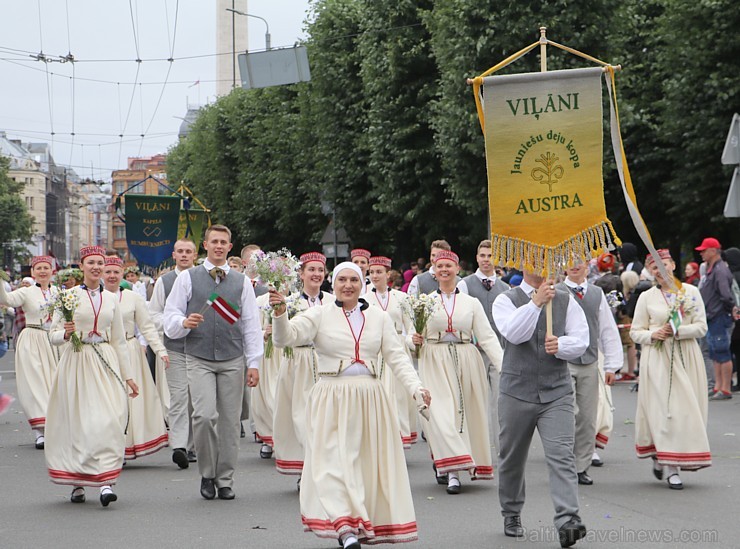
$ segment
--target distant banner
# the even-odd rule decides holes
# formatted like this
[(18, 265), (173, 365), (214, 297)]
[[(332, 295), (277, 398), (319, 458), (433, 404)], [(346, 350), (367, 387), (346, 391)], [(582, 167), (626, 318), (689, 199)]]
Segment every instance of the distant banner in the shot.
[(130, 193), (125, 196), (125, 210), (126, 236), (129, 250), (136, 259), (143, 271), (151, 273), (158, 269), (163, 262), (170, 258), (177, 238), (178, 224), (181, 198), (177, 196), (136, 195)]
[[(179, 214), (178, 235), (178, 239), (189, 238), (196, 244), (196, 250), (199, 250), (205, 225), (207, 220), (207, 211), (200, 209), (191, 209), (187, 210), (180, 210)], [(188, 227), (189, 220), (189, 229)]]
[(601, 67), (489, 77), (483, 78), (486, 156), (494, 261), (543, 273), (556, 273), (576, 259), (588, 260), (611, 248), (617, 239), (606, 213), (603, 192), (602, 161), (602, 112)]

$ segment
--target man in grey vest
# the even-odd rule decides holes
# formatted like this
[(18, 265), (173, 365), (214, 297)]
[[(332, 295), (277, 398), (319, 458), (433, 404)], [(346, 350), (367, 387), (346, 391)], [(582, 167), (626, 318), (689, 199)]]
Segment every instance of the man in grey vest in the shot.
[[(170, 395), (170, 405), (168, 413), (169, 437), (169, 445), (173, 450), (172, 461), (182, 469), (188, 468), (190, 462), (196, 462), (196, 457), (192, 436), (192, 422), (190, 417), (191, 407), (184, 350), (185, 339), (172, 339), (164, 335), (163, 340), (171, 361), (165, 375)], [(158, 331), (163, 333), (163, 315), (166, 301), (177, 277), (180, 273), (193, 267), (197, 252), (194, 242), (189, 239), (179, 239), (174, 245), (172, 256), (175, 261), (175, 268), (157, 279), (149, 305), (151, 317)]]
[[(451, 251), (451, 245), (445, 240), (436, 240), (431, 243), (430, 254), (430, 260), (432, 264), (429, 271), (416, 275), (411, 281), (408, 288), (407, 293), (411, 295), (430, 294), (435, 292), (439, 289), (439, 285), (434, 274), (434, 269), (433, 264), (438, 251), (442, 250)], [(456, 279), (460, 282), (460, 276)]]
[[(525, 534), (520, 517), (525, 497), (525, 481), (524, 474), (528, 452), (535, 427), (539, 432), (549, 471), (551, 497), (555, 508), (554, 521), (562, 547), (569, 547), (587, 534), (579, 515), (577, 473), (573, 449), (575, 427), (573, 393), (567, 361), (579, 358), (588, 346), (588, 326), (583, 311), (567, 292), (555, 289), (554, 282), (525, 270), (522, 284), (500, 295), (493, 304), (493, 319), (504, 340), (504, 352), (499, 389), (499, 497), (504, 519), (504, 531), (507, 536), (522, 538)], [(552, 301), (552, 335), (547, 335), (545, 305)]]
[(571, 293), (585, 314), (589, 330), (589, 344), (585, 352), (581, 357), (567, 361), (573, 383), (575, 399), (575, 437), (574, 452), (578, 474), (578, 484), (590, 486), (593, 482), (587, 471), (592, 462), (597, 427), (596, 423), (599, 398), (598, 352), (600, 348), (604, 355), (604, 372), (606, 385), (610, 385), (614, 383), (615, 373), (623, 366), (623, 355), (621, 341), (614, 317), (603, 293), (599, 287), (587, 283), (588, 266), (582, 262), (578, 262), (566, 270), (567, 278), (563, 283), (556, 285), (558, 289)]
[[(461, 293), (465, 293), (480, 300), (488, 319), (503, 348), (503, 340), (493, 320), (492, 313), (492, 307), (495, 300), (500, 294), (510, 289), (509, 285), (505, 283), (496, 276), (495, 270), (492, 260), (492, 244), (490, 240), (482, 240), (478, 246), (476, 257), (478, 268), (475, 273), (462, 279), (457, 286)], [(498, 436), (498, 394), (499, 374), (495, 367), (485, 353), (480, 353), (486, 367), (490, 390), (489, 408), (490, 430), (490, 435), (497, 451), (499, 447)]]
[(246, 382), (249, 387), (256, 387), (259, 377), (259, 365), (263, 352), (262, 332), (254, 291), (250, 280), (242, 274), (228, 267), (227, 256), (232, 247), (230, 230), (222, 225), (213, 225), (207, 229), (203, 245), (208, 255), (204, 263), (181, 273), (176, 280), (165, 306), (164, 317), (164, 329), (167, 336), (174, 339), (184, 338), (187, 373), (193, 408), (193, 431), (201, 480), (201, 495), (206, 499), (234, 499), (233, 476), (238, 456), (239, 422), (246, 368)]

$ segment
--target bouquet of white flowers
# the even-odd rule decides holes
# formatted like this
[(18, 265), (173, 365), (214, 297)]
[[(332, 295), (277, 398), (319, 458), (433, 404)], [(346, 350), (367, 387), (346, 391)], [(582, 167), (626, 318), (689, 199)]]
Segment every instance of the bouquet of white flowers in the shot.
[[(49, 315), (53, 315), (57, 310), (62, 316), (65, 322), (70, 322), (74, 320), (74, 314), (80, 303), (79, 294), (73, 289), (66, 290), (60, 285), (59, 291), (52, 295), (48, 302)], [(81, 351), (83, 343), (76, 332), (71, 335), (70, 340), (75, 352)]]
[[(425, 294), (421, 294), (418, 296), (408, 295), (401, 303), (402, 310), (410, 319), (414, 327), (416, 333), (422, 334), (426, 326), (429, 319), (436, 310), (440, 302), (434, 298), (433, 295)], [(416, 345), (416, 353), (418, 357), (421, 345)]]
[(268, 252), (258, 251), (252, 254), (250, 258), (249, 270), (258, 275), (261, 281), (277, 291), (285, 290), (287, 288), (290, 292), (294, 289), (298, 279), (298, 271), (300, 263), (296, 257), (292, 255), (288, 249), (284, 248), (276, 252)]

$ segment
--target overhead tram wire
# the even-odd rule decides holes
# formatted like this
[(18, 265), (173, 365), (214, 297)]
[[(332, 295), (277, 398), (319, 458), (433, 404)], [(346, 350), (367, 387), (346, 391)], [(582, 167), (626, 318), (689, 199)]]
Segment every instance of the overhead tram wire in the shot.
[[(136, 90), (136, 84), (137, 84), (141, 66), (141, 61), (139, 47), (139, 43), (137, 35), (137, 26), (135, 22), (132, 0), (129, 0), (129, 6), (134, 42), (137, 58), (136, 57), (137, 67), (134, 83), (132, 87), (132, 92), (125, 121), (121, 129), (120, 135), (123, 136), (128, 125)], [(118, 163), (121, 164), (122, 144), (122, 136), (119, 148)]]
[[(47, 96), (49, 110), (51, 137), (50, 151), (53, 156), (54, 150), (54, 138), (55, 134), (54, 129), (53, 102), (53, 81), (49, 78), (48, 64), (44, 63), (45, 67)], [(40, 0), (37, 0), (38, 13), (39, 29), (40, 52), (43, 54), (43, 34), (42, 25), (41, 4)]]
[[(71, 38), (69, 18), (69, 4), (68, 0), (65, 0), (66, 25), (68, 44), (68, 54), (67, 58), (71, 60), (72, 68), (72, 77), (70, 78), (71, 96), (71, 128), (72, 144), (75, 140), (75, 112), (76, 98), (75, 89), (76, 85), (75, 72), (74, 57), (71, 52)], [(70, 157), (69, 162), (71, 165), (74, 149), (74, 144), (70, 148)]]

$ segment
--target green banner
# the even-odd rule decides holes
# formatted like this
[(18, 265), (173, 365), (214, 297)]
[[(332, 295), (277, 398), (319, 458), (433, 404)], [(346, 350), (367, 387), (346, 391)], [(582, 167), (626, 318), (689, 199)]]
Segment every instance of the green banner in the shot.
[(141, 270), (151, 272), (159, 268), (162, 263), (170, 258), (177, 238), (180, 205), (181, 197), (175, 196), (136, 195), (130, 193), (125, 196), (125, 209), (126, 237), (130, 253), (136, 258)]
[[(207, 220), (207, 211), (200, 209), (191, 209), (187, 210), (180, 210), (179, 214), (178, 235), (178, 239), (189, 238), (196, 244), (196, 250), (199, 250), (205, 225)], [(188, 220), (190, 226), (188, 227)]]

